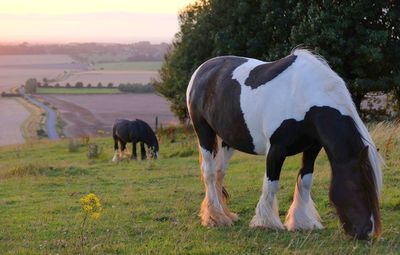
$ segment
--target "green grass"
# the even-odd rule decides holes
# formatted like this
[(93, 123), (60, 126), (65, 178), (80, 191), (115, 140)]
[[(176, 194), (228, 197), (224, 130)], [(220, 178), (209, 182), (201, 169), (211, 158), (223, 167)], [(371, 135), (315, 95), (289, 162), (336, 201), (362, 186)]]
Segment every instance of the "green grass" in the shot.
[[(370, 242), (352, 240), (343, 233), (334, 210), (328, 200), (330, 170), (325, 154), (321, 153), (317, 159), (313, 191), (313, 197), (323, 220), (324, 230), (309, 232), (295, 232), (249, 229), (248, 224), (254, 213), (255, 206), (260, 195), (265, 161), (263, 157), (236, 153), (231, 160), (225, 182), (231, 196), (230, 209), (239, 214), (241, 220), (231, 227), (207, 228), (200, 226), (198, 212), (204, 193), (199, 174), (197, 147), (194, 136), (184, 137), (181, 133), (172, 144), (171, 137), (161, 136), (159, 160), (129, 162), (125, 160), (116, 164), (110, 162), (113, 154), (112, 138), (91, 139), (103, 148), (102, 153), (98, 159), (92, 160), (87, 159), (87, 147), (83, 145), (75, 152), (68, 152), (68, 141), (54, 142), (38, 142), (0, 148), (0, 254), (186, 254), (400, 254), (400, 175), (399, 171), (400, 155), (400, 136), (387, 126), (381, 126), (382, 131), (374, 134), (383, 155), (388, 155), (387, 167), (384, 171), (385, 182), (382, 207), (383, 233), (381, 239)], [(287, 158), (283, 168), (278, 196), (280, 215), (283, 221), (291, 202), (297, 172), (300, 162), (300, 156)], [(81, 226), (83, 215), (78, 199), (91, 192), (100, 198), (103, 205), (102, 216), (97, 220), (91, 220), (83, 232), (83, 252), (81, 245)]]
[(103, 63), (99, 63), (95, 65), (95, 69), (106, 70), (111, 70), (120, 71), (124, 70), (135, 71), (156, 71), (161, 67), (162, 63), (161, 61), (139, 61), (137, 62), (123, 62)]
[(69, 88), (61, 87), (57, 88), (54, 87), (50, 88), (37, 88), (37, 94), (116, 94), (120, 93), (119, 89), (117, 88)]

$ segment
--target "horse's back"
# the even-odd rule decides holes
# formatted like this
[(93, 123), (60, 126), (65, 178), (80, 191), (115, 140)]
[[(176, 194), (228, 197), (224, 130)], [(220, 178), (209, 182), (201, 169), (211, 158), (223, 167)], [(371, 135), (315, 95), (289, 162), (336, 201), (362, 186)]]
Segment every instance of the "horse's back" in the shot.
[(203, 120), (229, 145), (240, 150), (251, 153), (264, 154), (267, 149), (270, 137), (283, 122), (288, 119), (302, 120), (309, 109), (313, 106), (329, 106), (339, 110), (343, 114), (349, 114), (349, 109), (353, 107), (352, 102), (343, 80), (322, 61), (307, 51), (296, 51), (292, 54), (275, 62), (265, 62), (253, 59), (229, 56), (215, 58), (206, 62), (198, 68), (192, 77), (187, 90), (187, 101), (189, 112), (195, 127), (195, 122)]
[(130, 120), (122, 119), (118, 119), (114, 122), (113, 129), (113, 136), (116, 137), (117, 137), (125, 142), (129, 142), (130, 140), (129, 134), (130, 132), (130, 125), (131, 121)]

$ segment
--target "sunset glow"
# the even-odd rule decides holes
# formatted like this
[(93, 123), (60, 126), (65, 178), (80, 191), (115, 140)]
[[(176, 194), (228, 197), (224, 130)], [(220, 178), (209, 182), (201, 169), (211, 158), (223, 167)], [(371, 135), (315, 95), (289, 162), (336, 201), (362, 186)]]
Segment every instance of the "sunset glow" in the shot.
[(195, 0), (152, 0), (148, 1), (138, 0), (70, 0), (66, 1), (52, 0), (40, 0), (36, 1), (26, 0), (0, 0), (0, 42), (55, 42), (59, 43), (68, 42), (85, 42), (89, 41), (108, 42), (129, 42), (141, 40), (148, 40), (153, 42), (170, 41), (178, 30), (177, 12)]

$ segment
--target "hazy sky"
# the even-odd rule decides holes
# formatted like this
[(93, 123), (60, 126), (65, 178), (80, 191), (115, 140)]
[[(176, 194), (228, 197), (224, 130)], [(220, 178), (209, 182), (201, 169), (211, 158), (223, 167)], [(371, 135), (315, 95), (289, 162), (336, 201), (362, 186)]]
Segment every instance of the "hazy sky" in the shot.
[(55, 42), (59, 43), (76, 42), (118, 42), (125, 43), (143, 40), (148, 40), (154, 43), (163, 42), (170, 42), (178, 29), (177, 15), (179, 10), (195, 0), (61, 0), (0, 0), (0, 42)]

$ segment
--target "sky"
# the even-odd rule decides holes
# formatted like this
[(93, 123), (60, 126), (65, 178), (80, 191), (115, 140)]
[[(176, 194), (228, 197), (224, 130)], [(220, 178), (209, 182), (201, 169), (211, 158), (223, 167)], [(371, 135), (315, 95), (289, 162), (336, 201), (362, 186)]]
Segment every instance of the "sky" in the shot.
[(61, 0), (0, 0), (0, 43), (19, 43), (23, 42), (36, 43), (59, 43), (82, 42), (129, 43), (146, 40), (155, 43), (165, 42), (169, 43), (179, 28), (177, 15), (180, 10), (196, 0)]

